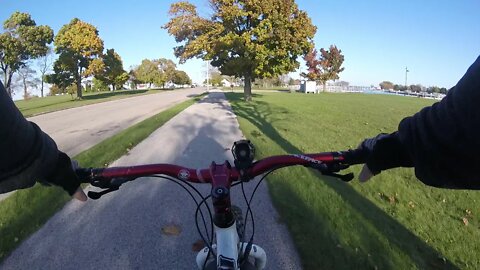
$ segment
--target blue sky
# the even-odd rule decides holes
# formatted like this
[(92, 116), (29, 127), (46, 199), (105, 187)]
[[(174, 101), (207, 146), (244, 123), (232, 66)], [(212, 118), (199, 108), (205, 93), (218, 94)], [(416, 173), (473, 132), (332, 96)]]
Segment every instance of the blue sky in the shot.
[[(299, 7), (307, 11), (313, 22), (318, 28), (315, 38), (316, 47), (321, 48), (334, 44), (342, 50), (345, 56), (344, 70), (339, 79), (347, 81), (354, 85), (375, 85), (384, 80), (388, 80), (403, 85), (405, 78), (405, 66), (409, 67), (408, 84), (436, 85), (448, 88), (454, 86), (469, 66), (480, 54), (480, 1), (474, 0), (448, 1), (444, 0), (400, 1), (369, 0), (363, 1), (349, 1), (343, 0), (315, 1), (297, 0)], [(56, 32), (73, 18), (77, 17), (96, 26), (104, 43), (106, 48), (114, 48), (123, 58), (125, 68), (138, 64), (145, 58), (151, 59), (163, 57), (175, 59), (172, 48), (176, 45), (174, 38), (161, 28), (168, 20), (168, 8), (173, 1), (132, 1), (120, 0), (116, 1), (86, 0), (79, 1), (55, 0), (44, 1), (36, 0), (0, 0), (0, 21), (4, 21), (15, 11), (29, 12), (37, 23), (51, 26)], [(195, 81), (203, 81), (204, 67), (201, 60), (191, 60), (178, 68), (186, 71)], [(204, 14), (208, 13), (207, 0), (190, 1), (197, 5)]]

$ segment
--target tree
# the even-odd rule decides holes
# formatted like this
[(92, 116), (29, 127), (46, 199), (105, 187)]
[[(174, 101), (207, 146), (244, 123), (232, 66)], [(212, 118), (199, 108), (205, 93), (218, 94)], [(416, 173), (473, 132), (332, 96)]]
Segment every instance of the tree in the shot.
[(55, 51), (60, 55), (56, 62), (57, 69), (72, 75), (76, 85), (77, 97), (81, 99), (82, 97), (82, 88), (81, 84), (82, 78), (100, 72), (102, 67), (98, 58), (101, 54), (103, 50), (103, 42), (98, 35), (98, 30), (92, 25), (82, 21), (75, 17), (69, 24), (63, 26), (55, 38)]
[(39, 81), (39, 79), (35, 77), (36, 73), (37, 72), (28, 66), (26, 65), (22, 67), (17, 71), (18, 77), (18, 79), (21, 83), (23, 87), (23, 96), (24, 100), (26, 100), (30, 98), (30, 92), (27, 90), (32, 87), (36, 88)]
[(379, 85), (381, 89), (393, 89), (394, 85), (392, 82), (388, 81), (384, 81), (379, 84)]
[(419, 84), (415, 84), (417, 85), (410, 85), (409, 88), (411, 91), (416, 92), (421, 92), (423, 88), (423, 86)]
[(136, 67), (132, 67), (131, 65), (130, 70), (128, 73), (128, 77), (129, 76), (128, 80), (130, 80), (130, 88), (133, 89), (137, 89), (137, 84), (142, 83), (137, 79), (135, 71)]
[(53, 68), (54, 72), (53, 74), (49, 74), (45, 75), (45, 82), (55, 85), (59, 90), (58, 93), (63, 93), (65, 92), (67, 87), (73, 84), (75, 81), (74, 73), (71, 70), (62, 68), (62, 63), (58, 61), (56, 61)]
[(399, 91), (406, 91), (407, 89), (407, 87), (403, 85), (401, 85), (395, 84), (393, 87), (394, 90)]
[(164, 89), (165, 87), (165, 83), (169, 81), (175, 83), (174, 80), (176, 75), (176, 65), (172, 60), (163, 58), (161, 58), (153, 61), (157, 64), (159, 69), (161, 70), (165, 77), (165, 79), (162, 85)]
[(326, 88), (326, 82), (329, 80), (334, 80), (339, 79), (339, 75), (337, 75), (345, 69), (341, 67), (344, 61), (344, 56), (341, 52), (335, 45), (331, 45), (327, 51), (323, 48), (320, 49), (320, 55), (317, 59), (317, 51), (313, 49), (305, 55), (304, 59), (308, 68), (308, 74), (302, 74), (311, 80), (320, 81), (323, 85), (323, 92)]
[(187, 73), (184, 71), (179, 70), (175, 70), (173, 74), (173, 76), (172, 83), (180, 85), (191, 84), (191, 80)]
[(53, 83), (50, 87), (49, 95), (51, 96), (55, 96), (55, 95), (63, 93), (61, 88), (54, 84)]
[(46, 76), (47, 72), (51, 69), (53, 62), (52, 58), (53, 54), (53, 51), (51, 47), (48, 47), (47, 53), (43, 56), (38, 59), (37, 66), (40, 73), (41, 86), (40, 89), (41, 93), (41, 97), (44, 97), (44, 84), (46, 81)]
[(166, 80), (164, 74), (159, 70), (158, 63), (155, 62), (147, 59), (143, 59), (141, 64), (137, 67), (136, 67), (134, 71), (135, 77), (138, 81), (144, 83), (149, 83), (149, 89), (154, 82), (157, 85), (162, 85), (164, 84)]
[(297, 56), (307, 53), (311, 47), (311, 42), (316, 30), (306, 12), (299, 10), (294, 0), (210, 0), (212, 15), (210, 19), (202, 17), (197, 13), (196, 6), (188, 2), (180, 2), (172, 4), (169, 11), (171, 19), (164, 27), (181, 44), (174, 49), (175, 55), (180, 58), (180, 63), (195, 57), (210, 61), (213, 66), (218, 67), (222, 74), (232, 76), (244, 78), (244, 94), (246, 100), (251, 100), (251, 81), (257, 78), (271, 77), (290, 72), (299, 67)]
[(440, 87), (436, 86), (432, 86), (428, 87), (426, 91), (429, 93), (439, 93), (440, 91)]
[(108, 91), (109, 89), (107, 84), (103, 81), (96, 78), (93, 78), (92, 83), (93, 83), (92, 87), (93, 91)]
[(123, 63), (120, 56), (112, 49), (107, 49), (107, 53), (102, 56), (102, 64), (97, 64), (100, 66), (97, 68), (98, 72), (94, 77), (102, 81), (106, 84), (112, 86), (112, 91), (116, 90), (117, 87), (121, 87), (127, 81), (129, 77), (127, 72), (123, 68)]
[(14, 12), (4, 23), (3, 27), (5, 31), (4, 33), (0, 34), (0, 67), (4, 76), (3, 83), (7, 92), (10, 97), (12, 96), (11, 83), (13, 74), (26, 65), (28, 60), (37, 58), (46, 54), (48, 50), (47, 44), (51, 43), (53, 39), (53, 30), (48, 26), (38, 26), (28, 13)]
[[(214, 86), (220, 86), (222, 82), (223, 78), (222, 74), (217, 70), (212, 70), (214, 71), (209, 72), (209, 81), (208, 83)], [(206, 79), (204, 82), (205, 83), (207, 83)]]

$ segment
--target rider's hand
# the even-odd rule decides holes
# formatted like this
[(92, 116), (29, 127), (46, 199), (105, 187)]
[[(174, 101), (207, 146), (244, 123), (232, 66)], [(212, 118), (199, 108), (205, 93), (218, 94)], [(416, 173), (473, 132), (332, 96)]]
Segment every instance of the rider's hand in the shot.
[(76, 199), (82, 201), (88, 200), (80, 185), (81, 184), (74, 171), (74, 169), (78, 166), (76, 161), (72, 162), (70, 158), (64, 153), (59, 151), (58, 159), (57, 163), (55, 167), (50, 175), (46, 176), (44, 180), (46, 182), (61, 187)]
[(371, 138), (365, 140), (359, 145), (358, 149), (361, 150), (366, 158), (366, 162), (359, 176), (359, 179), (362, 183), (368, 180), (373, 176), (379, 174), (381, 171), (397, 167), (412, 167), (413, 165), (410, 157), (405, 148), (400, 141), (396, 132), (389, 134), (383, 133)]

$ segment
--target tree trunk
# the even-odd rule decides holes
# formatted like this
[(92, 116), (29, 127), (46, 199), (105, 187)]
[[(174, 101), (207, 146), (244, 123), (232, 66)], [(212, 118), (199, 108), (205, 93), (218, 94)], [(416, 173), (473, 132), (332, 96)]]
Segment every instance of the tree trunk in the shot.
[(321, 83), (323, 84), (323, 92), (326, 92), (326, 82)]
[(112, 84), (112, 91), (113, 91), (117, 90), (115, 88), (115, 84)]
[(250, 101), (252, 100), (251, 85), (251, 76), (249, 75), (245, 75), (244, 80), (244, 97), (246, 101)]
[(80, 67), (78, 70), (77, 68), (77, 73), (78, 71), (76, 78), (77, 93), (77, 97), (78, 99), (82, 99), (83, 95), (82, 95), (81, 78), (81, 73), (82, 71)]
[(26, 78), (23, 78), (24, 90), (24, 100), (27, 100), (28, 99), (28, 95), (27, 86)]
[(41, 96), (43, 99), (44, 95), (44, 82), (43, 77), (42, 75), (41, 86)]
[(12, 98), (11, 82), (12, 76), (13, 75), (10, 71), (8, 67), (8, 65), (4, 70), (2, 67), (2, 69), (4, 73), (4, 86), (6, 90), (6, 91), (10, 98)]
[(81, 79), (81, 77), (80, 77), (78, 78), (77, 79), (76, 85), (77, 87), (77, 97), (78, 99), (82, 99), (83, 95), (82, 94)]

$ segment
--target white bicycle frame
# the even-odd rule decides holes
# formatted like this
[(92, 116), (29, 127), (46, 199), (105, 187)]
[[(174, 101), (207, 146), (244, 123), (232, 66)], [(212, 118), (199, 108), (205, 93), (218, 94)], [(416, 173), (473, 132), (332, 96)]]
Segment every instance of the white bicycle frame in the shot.
[[(239, 250), (242, 247), (241, 254), (243, 254), (247, 246), (247, 243), (240, 242), (239, 239), (236, 227), (236, 221), (229, 228), (220, 228), (214, 225), (214, 229), (216, 237), (216, 244), (211, 245), (217, 255), (217, 269), (230, 269), (239, 270), (238, 260)], [(254, 244), (253, 244), (249, 254), (249, 258), (253, 258), (255, 262), (255, 266), (257, 270), (261, 270), (265, 268), (267, 259), (265, 251), (260, 247)], [(198, 252), (196, 259), (198, 269), (203, 270), (206, 261), (209, 253), (209, 248), (207, 247)]]

